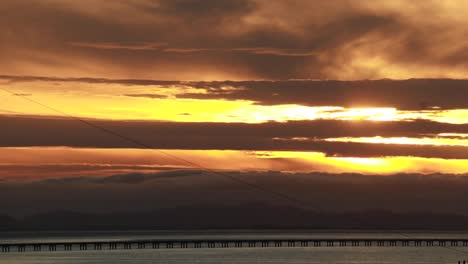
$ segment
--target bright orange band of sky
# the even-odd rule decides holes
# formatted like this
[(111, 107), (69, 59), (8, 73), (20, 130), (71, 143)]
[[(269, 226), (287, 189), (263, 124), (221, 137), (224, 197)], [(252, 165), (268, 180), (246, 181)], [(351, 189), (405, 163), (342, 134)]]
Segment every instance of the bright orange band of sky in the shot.
[[(323, 153), (311, 152), (257, 151), (240, 151), (190, 150), (164, 150), (164, 152), (189, 160), (201, 166), (218, 170), (251, 171), (257, 170), (268, 171), (308, 172), (313, 171), (331, 173), (358, 173), (372, 175), (384, 175), (400, 173), (420, 173), (424, 174), (433, 173), (463, 174), (468, 172), (468, 160), (448, 160), (432, 158), (404, 157), (372, 158), (357, 158), (327, 157)], [(188, 164), (171, 158), (154, 150), (128, 149), (93, 149), (54, 147), (55, 148), (35, 147), (33, 148), (0, 148), (0, 154), (3, 158), (0, 164), (1, 172), (0, 177), (12, 178), (35, 179), (46, 177), (52, 178), (56, 177), (103, 176), (126, 173), (133, 171), (146, 172), (152, 172), (169, 169), (200, 169), (192, 164)]]

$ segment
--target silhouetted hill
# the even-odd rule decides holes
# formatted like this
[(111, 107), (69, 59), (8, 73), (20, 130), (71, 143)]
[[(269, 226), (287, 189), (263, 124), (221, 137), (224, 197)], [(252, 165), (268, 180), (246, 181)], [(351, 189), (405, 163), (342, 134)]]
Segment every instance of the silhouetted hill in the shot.
[(259, 205), (249, 205), (251, 206), (227, 207), (191, 207), (162, 209), (150, 212), (132, 212), (101, 214), (92, 214), (72, 212), (55, 212), (33, 215), (17, 220), (7, 217), (0, 217), (3, 230), (114, 230), (123, 229), (127, 230), (148, 229), (430, 229), (435, 230), (468, 229), (468, 216), (461, 215), (420, 213), (396, 213), (381, 211), (333, 213), (319, 213), (291, 207), (278, 207)]
[(17, 229), (19, 226), (19, 224), (17, 220), (9, 216), (5, 215), (0, 215), (0, 230), (6, 230)]

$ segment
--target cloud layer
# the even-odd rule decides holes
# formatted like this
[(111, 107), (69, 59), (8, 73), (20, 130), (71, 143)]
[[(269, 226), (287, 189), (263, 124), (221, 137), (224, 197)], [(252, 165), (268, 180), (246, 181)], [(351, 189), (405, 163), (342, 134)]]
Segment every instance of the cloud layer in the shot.
[[(402, 212), (422, 212), (462, 214), (468, 214), (466, 207), (466, 191), (468, 178), (445, 174), (424, 175), (416, 174), (402, 174), (383, 177), (375, 177), (356, 174), (292, 173), (270, 172), (223, 172), (227, 175), (261, 186), (269, 192), (260, 191), (218, 175), (213, 175), (206, 171), (190, 170), (147, 174), (125, 174), (99, 178), (87, 177), (20, 182), (22, 181), (0, 183), (0, 199), (10, 201), (2, 206), (2, 213), (18, 215), (61, 210), (101, 213), (150, 211), (162, 208), (173, 208), (183, 206), (242, 206), (254, 203), (300, 207), (306, 206), (308, 210), (320, 212), (366, 211), (371, 210)], [(278, 192), (302, 201), (298, 204), (278, 197), (272, 192)]]
[[(229, 123), (191, 123), (169, 122), (89, 120), (94, 124), (118, 133), (156, 149), (220, 150), (275, 151), (313, 151), (325, 153), (329, 156), (364, 157), (409, 156), (452, 159), (468, 159), (467, 146), (448, 146), (381, 144), (346, 142), (336, 142), (324, 141), (329, 138), (352, 137), (412, 137), (433, 136), (437, 141), (437, 136), (442, 133), (463, 133), (468, 131), (468, 125), (447, 124), (425, 121), (403, 122), (344, 121), (336, 120), (325, 120), (279, 123), (275, 122), (259, 124)], [(119, 138), (71, 119), (47, 117), (8, 116), (0, 116), (0, 123), (3, 127), (0, 140), (0, 147), (59, 146), (99, 148), (142, 148), (142, 146)], [(305, 138), (310, 140), (295, 140)]]
[[(467, 214), (468, 148), (462, 144), (430, 144), (443, 137), (460, 142), (468, 130), (468, 4), (461, 1), (409, 1), (337, 0), (333, 1), (282, 0), (3, 0), (0, 4), (0, 89), (0, 149), (0, 197), (3, 213), (17, 215), (62, 210), (102, 213), (117, 211), (149, 211), (160, 208), (201, 205), (206, 206), (242, 205), (254, 202), (279, 205), (287, 202), (270, 193), (284, 193), (304, 202), (318, 211), (355, 211), (378, 210)], [(377, 144), (361, 140), (377, 137), (397, 139), (426, 138), (428, 144)], [(258, 192), (246, 187), (250, 182), (272, 191)], [(200, 168), (223, 170), (227, 177), (214, 177), (212, 172)], [(84, 119), (55, 117), (59, 113)], [(115, 138), (102, 131), (123, 135)], [(141, 150), (142, 145), (159, 150)]]
[[(138, 92), (142, 89), (132, 89), (132, 87), (126, 87), (128, 92), (122, 96), (158, 99), (168, 98), (168, 90), (181, 90), (173, 96), (180, 99), (240, 100), (252, 101), (260, 105), (280, 105), (293, 104), (305, 106), (335, 106), (351, 108), (364, 107), (380, 107), (395, 108), (399, 110), (412, 110), (416, 111), (436, 109), (442, 110), (447, 109), (468, 109), (468, 103), (465, 99), (468, 94), (468, 80), (443, 79), (375, 80), (345, 81), (327, 80), (295, 80), (273, 81), (219, 81), (205, 82), (183, 81), (166, 81), (146, 79), (117, 79), (95, 78), (68, 78), (29, 76), (18, 76), (0, 75), (0, 79), (11, 85), (19, 83), (25, 83), (33, 86), (40, 82), (53, 86), (54, 84), (73, 85), (73, 83), (110, 85), (128, 85), (144, 87), (146, 93)], [(105, 86), (101, 87), (105, 92)]]

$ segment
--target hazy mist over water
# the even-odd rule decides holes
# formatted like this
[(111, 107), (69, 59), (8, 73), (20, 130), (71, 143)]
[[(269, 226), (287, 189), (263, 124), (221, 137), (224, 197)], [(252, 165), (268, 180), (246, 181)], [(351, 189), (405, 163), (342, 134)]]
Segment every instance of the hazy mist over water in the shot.
[(417, 263), (421, 264), (425, 263), (444, 264), (455, 263), (464, 256), (460, 253), (453, 252), (444, 248), (415, 248), (365, 247), (360, 248), (342, 247), (336, 247), (330, 248), (323, 247), (319, 248), (261, 248), (197, 249), (154, 249), (106, 251), (66, 252), (48, 252), (10, 253), (3, 255), (0, 259), (1, 264), (37, 264), (41, 263), (59, 264), (106, 263), (169, 263), (174, 264), (197, 263), (243, 263), (247, 264), (254, 263), (338, 263), (342, 264), (347, 263)]

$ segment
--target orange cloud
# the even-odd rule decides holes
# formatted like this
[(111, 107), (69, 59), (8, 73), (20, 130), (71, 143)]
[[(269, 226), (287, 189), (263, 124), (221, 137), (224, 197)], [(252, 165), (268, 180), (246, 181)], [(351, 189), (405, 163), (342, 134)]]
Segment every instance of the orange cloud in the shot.
[[(34, 0), (26, 2), (11, 0), (4, 0), (0, 9), (9, 15), (0, 17), (0, 30), (4, 33), (0, 37), (0, 72), (11, 74), (59, 76), (85, 76), (106, 77), (209, 80), (216, 79), (286, 79), (295, 78), (334, 79), (419, 78), (423, 77), (466, 78), (468, 53), (466, 37), (468, 31), (466, 15), (467, 5), (459, 1), (416, 1), (402, 0), (387, 2), (362, 0), (354, 1), (313, 2), (305, 0), (282, 1), (250, 0), (187, 1), (155, 0), (104, 1)], [(166, 50), (158, 49), (163, 42)]]

